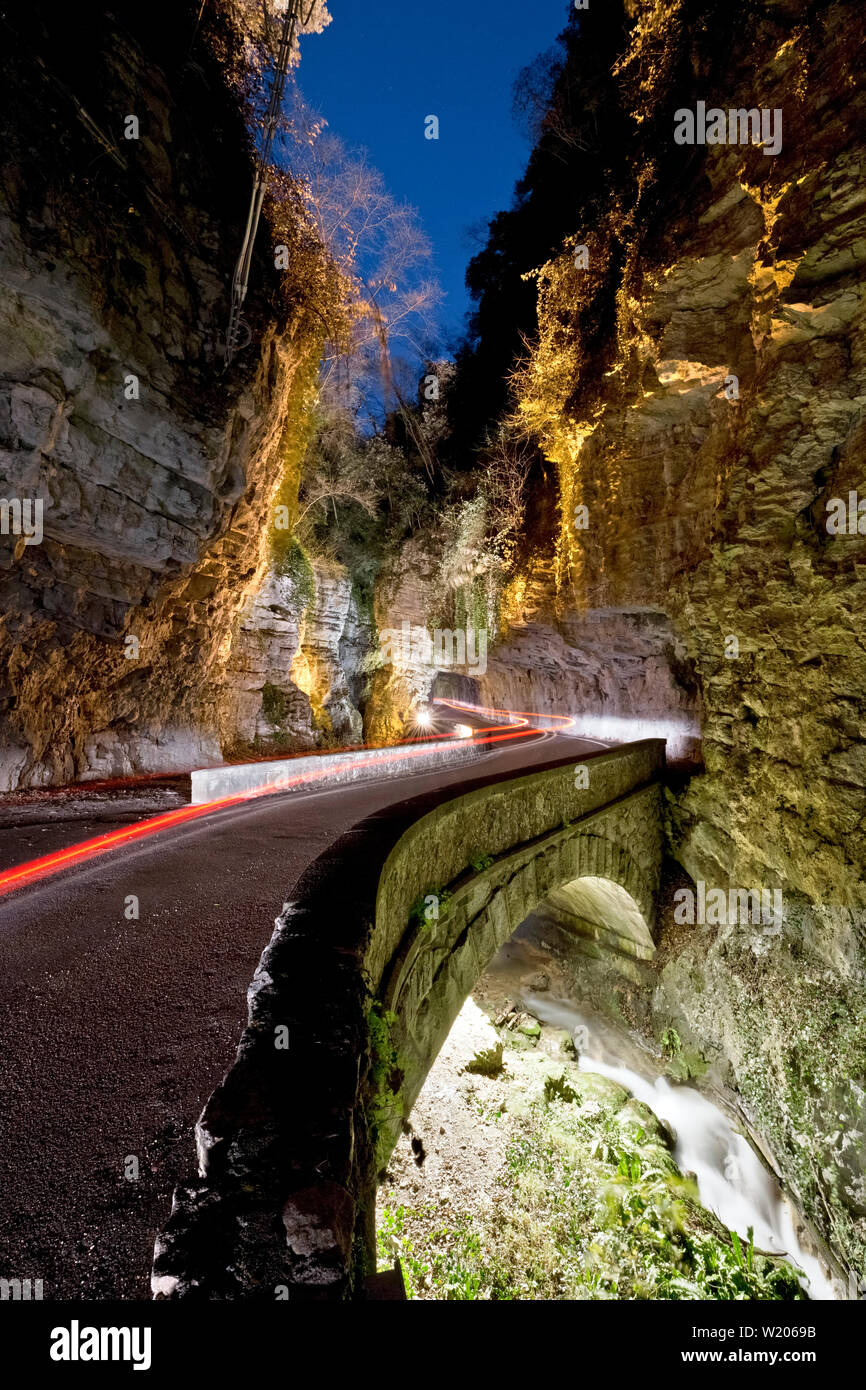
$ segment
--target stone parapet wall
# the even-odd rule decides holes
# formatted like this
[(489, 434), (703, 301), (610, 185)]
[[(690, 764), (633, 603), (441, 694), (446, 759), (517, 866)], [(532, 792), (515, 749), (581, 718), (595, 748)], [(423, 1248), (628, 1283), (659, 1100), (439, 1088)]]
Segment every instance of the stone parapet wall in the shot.
[[(648, 741), (580, 758), (589, 771), (588, 786), (575, 788), (575, 757), (524, 776), (481, 782), (461, 795), (429, 794), (380, 812), (358, 825), (312, 864), (280, 918), (249, 990), (249, 1020), (232, 1069), (207, 1103), (197, 1128), (200, 1176), (176, 1192), (171, 1218), (156, 1244), (153, 1285), (156, 1297), (337, 1299), (363, 1295), (365, 1273), (371, 1272), (375, 1194), (379, 1170), (438, 1045), (437, 1039), (498, 942), (510, 934), (513, 919), (557, 883), (582, 872), (612, 874), (649, 907), (660, 870), (662, 847), (659, 779), (665, 762), (662, 742)], [(440, 915), (443, 939), (428, 931), (416, 899), (433, 886), (450, 889), (455, 916)], [(417, 1031), (426, 999), (428, 1044), (409, 1056), (406, 1038)]]

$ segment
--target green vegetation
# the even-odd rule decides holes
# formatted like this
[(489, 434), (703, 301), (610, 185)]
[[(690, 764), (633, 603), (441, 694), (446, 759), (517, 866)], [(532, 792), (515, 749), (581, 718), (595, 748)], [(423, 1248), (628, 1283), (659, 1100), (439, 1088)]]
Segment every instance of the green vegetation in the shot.
[(462, 629), (471, 628), (476, 631), (489, 629), (491, 622), (489, 612), (489, 601), (488, 584), (484, 579), (475, 577), (463, 588), (456, 591), (454, 605), (454, 623), (456, 628)]
[(402, 1061), (393, 1042), (391, 1030), (398, 1018), (394, 1013), (383, 1009), (380, 1001), (374, 1000), (368, 1009), (367, 1022), (371, 1060), (369, 1077), (371, 1096), (366, 1110), (372, 1139), (376, 1145), (402, 1120), (402, 1102), (400, 1093), (404, 1075)]
[(666, 1072), (674, 1080), (683, 1082), (703, 1076), (708, 1071), (708, 1063), (698, 1050), (686, 1047), (676, 1029), (670, 1026), (661, 1035), (662, 1050), (668, 1061)]
[(862, 1201), (863, 1076), (866, 1065), (866, 1031), (861, 986), (830, 975), (821, 964), (778, 948), (761, 960), (761, 994), (755, 992), (756, 962), (747, 940), (740, 944), (732, 934), (708, 956), (693, 947), (665, 968), (665, 997), (689, 1001), (688, 1027), (699, 1037), (708, 1035), (719, 1019), (741, 1043), (742, 1057), (737, 1073), (737, 1086), (755, 1118), (755, 1126), (776, 1154), (785, 1154), (786, 1169), (810, 1220), (830, 1233), (832, 1242), (855, 1270), (866, 1263), (866, 1238), (862, 1222), (851, 1218)]
[[(419, 926), (422, 930), (430, 927), (434, 921), (443, 919), (449, 911), (449, 901), (452, 895), (448, 889), (430, 887), (426, 893), (417, 899), (410, 909), (409, 918), (410, 925)], [(430, 901), (435, 898), (435, 903)]]
[(468, 866), (475, 872), (480, 872), (492, 866), (494, 860), (492, 856), (482, 854), (476, 852), (471, 854), (468, 859)]
[(430, 1224), (429, 1237), (419, 1246), (409, 1233), (407, 1208), (400, 1206), (385, 1208), (377, 1235), (377, 1253), (381, 1268), (391, 1268), (395, 1250), (401, 1261), (407, 1294), (410, 1299), (418, 1297), (424, 1288), (432, 1282), (442, 1299), (467, 1300), (484, 1297), (478, 1265), (481, 1258), (480, 1236), (472, 1230), (468, 1219), (462, 1220), (453, 1228), (441, 1222), (440, 1214), (435, 1207), (428, 1205), (420, 1213)]
[(288, 727), (291, 710), (288, 696), (283, 689), (266, 681), (262, 688), (262, 716), (271, 727), (271, 733), (265, 740), (257, 736), (250, 747), (250, 752), (257, 753), (263, 748), (294, 749), (298, 744), (297, 736)]
[(276, 728), (282, 727), (288, 717), (288, 701), (285, 691), (267, 681), (262, 688), (262, 713), (266, 720)]
[(344, 567), (352, 576), (357, 591), (366, 596), (363, 606), (372, 618), (372, 589), (381, 566), (398, 555), (405, 538), (431, 524), (433, 514), (429, 479), (422, 464), (412, 453), (393, 444), (386, 434), (362, 435), (349, 409), (332, 404), (318, 407), (303, 461), (303, 471), (296, 530), (310, 556)]
[(305, 551), (298, 540), (293, 536), (281, 551), (274, 565), (275, 571), (291, 580), (302, 606), (301, 611), (306, 611), (315, 598), (315, 577), (312, 565)]
[(404, 1204), (386, 1205), (379, 1225), (378, 1254), (383, 1268), (400, 1257), (409, 1296), (455, 1300), (611, 1300), (794, 1300), (806, 1297), (792, 1268), (755, 1250), (750, 1230), (746, 1243), (698, 1204), (696, 1185), (678, 1172), (653, 1117), (637, 1120), (634, 1103), (622, 1106), (622, 1092), (592, 1077), (583, 1101), (563, 1075), (548, 1078), (544, 1100), (512, 1120), (511, 1136), (492, 1208), (472, 1216), (426, 1203), (413, 1210)]
[(573, 1088), (568, 1080), (566, 1072), (564, 1070), (560, 1077), (548, 1076), (545, 1081), (544, 1093), (546, 1102), (549, 1103), (555, 1100), (560, 1100), (567, 1103), (580, 1101), (580, 1096)]
[(533, 452), (502, 425), (488, 439), (479, 460), (473, 497), (465, 497), (467, 479), (456, 485), (439, 514), (442, 545), (435, 606), (449, 616), (446, 626), (487, 632), (490, 641), (501, 628), (504, 590), (515, 569), (519, 535), (525, 512), (527, 483)]
[(470, 1074), (491, 1076), (498, 1075), (503, 1069), (503, 1045), (501, 1041), (488, 1048), (478, 1052), (471, 1061), (466, 1064), (465, 1071)]
[[(315, 430), (316, 420), (314, 407), (316, 396), (322, 340), (320, 335), (313, 335), (305, 346), (303, 356), (294, 374), (290, 388), (281, 458), (281, 477), (272, 501), (270, 516), (270, 555), (272, 566), (277, 572), (294, 574), (297, 567), (304, 564), (296, 555), (301, 548), (294, 535), (293, 525), (276, 525), (277, 521), (295, 521), (298, 510), (298, 495), (304, 458)], [(302, 550), (303, 560), (309, 563)]]

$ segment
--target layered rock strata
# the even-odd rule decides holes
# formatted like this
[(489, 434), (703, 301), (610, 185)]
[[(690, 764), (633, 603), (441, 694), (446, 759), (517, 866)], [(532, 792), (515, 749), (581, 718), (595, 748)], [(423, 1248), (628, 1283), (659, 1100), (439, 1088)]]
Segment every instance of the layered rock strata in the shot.
[[(853, 3), (737, 5), (639, 2), (624, 7), (622, 48), (608, 90), (609, 118), (624, 136), (616, 148), (588, 141), (586, 188), (569, 244), (537, 273), (539, 333), (521, 375), (518, 405), (549, 461), (547, 482), (533, 482), (527, 516), (545, 519), (510, 585), (509, 625), (490, 655), (481, 690), (488, 704), (576, 713), (600, 738), (660, 733), (703, 768), (668, 796), (668, 845), (693, 882), (731, 894), (782, 891), (782, 920), (752, 921), (735, 912), (679, 922), (654, 1000), (656, 1022), (726, 1075), (809, 1217), (862, 1279), (866, 1273), (864, 1094), (866, 1090), (866, 624), (864, 618), (866, 535), (866, 316), (864, 312), (866, 103), (859, 63), (862, 17)], [(681, 145), (674, 138), (679, 112), (717, 109), (734, 115), (745, 138)], [(588, 54), (603, 20), (589, 12), (578, 19)], [(762, 112), (782, 138), (764, 140)]]
[(237, 631), (228, 678), (232, 711), (231, 722), (241, 742), (310, 747), (319, 741), (358, 742), (362, 734), (362, 717), (358, 705), (364, 703), (368, 683), (367, 668), (373, 648), (372, 618), (361, 609), (350, 577), (340, 566), (312, 563), (308, 586), (292, 575), (270, 567), (260, 587), (247, 602)]
[[(216, 759), (225, 729), (223, 685), (236, 615), (262, 570), (269, 501), (280, 479), (292, 381), (307, 348), (300, 321), (280, 325), (258, 281), (246, 306), (255, 341), (225, 374), (222, 355), (230, 281), (252, 175), (246, 133), (222, 72), (200, 40), (188, 62), (197, 6), (183, 5), (169, 25), (107, 22), (100, 6), (87, 4), (65, 18), (38, 4), (9, 6), (5, 18), (16, 36), (3, 58), (3, 97), (9, 116), (0, 191), (0, 492), (12, 510), (0, 537), (0, 668), (0, 787), (31, 786), (83, 777), (187, 766)], [(40, 537), (16, 527), (15, 503), (40, 511)]]
[[(651, 704), (698, 712), (704, 770), (669, 800), (669, 844), (694, 882), (724, 890), (782, 890), (782, 920), (750, 920), (739, 911), (680, 919), (654, 1000), (657, 1022), (724, 1071), (809, 1217), (862, 1279), (866, 1266), (866, 1148), (862, 1121), (866, 1065), (866, 833), (866, 626), (864, 622), (864, 537), (849, 511), (866, 493), (866, 316), (864, 312), (866, 99), (857, 65), (861, 17), (849, 3), (756, 6), (745, 1), (729, 9), (641, 3), (615, 75), (633, 136), (618, 158), (618, 178), (632, 201), (585, 209), (573, 241), (589, 245), (589, 269), (580, 269), (570, 246), (539, 277), (539, 339), (524, 382), (523, 404), (558, 467), (563, 524), (555, 556), (559, 622), (575, 634), (585, 664), (599, 620), (606, 629), (606, 680), (635, 660)], [(674, 141), (675, 113), (705, 107), (779, 114), (781, 147), (769, 154), (759, 139), (684, 147)], [(528, 660), (520, 691), (568, 705), (576, 690), (573, 669), (539, 677)], [(635, 613), (651, 614), (656, 640), (666, 633), (668, 671), (684, 693), (665, 690)], [(490, 698), (514, 688), (512, 673), (489, 679)], [(599, 680), (598, 713), (616, 705)], [(595, 357), (584, 353), (593, 324)], [(844, 510), (846, 527), (828, 524)]]

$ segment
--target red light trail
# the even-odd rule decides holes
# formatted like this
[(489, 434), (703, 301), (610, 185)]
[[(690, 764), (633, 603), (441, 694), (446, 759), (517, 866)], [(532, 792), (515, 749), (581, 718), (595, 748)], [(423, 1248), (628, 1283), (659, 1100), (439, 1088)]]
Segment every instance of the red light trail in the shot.
[[(428, 754), (433, 751), (423, 745), (432, 741), (442, 742), (448, 735), (432, 734), (379, 751), (369, 758), (352, 757), (344, 763), (306, 772), (290, 779), (284, 778), (260, 788), (237, 793), (210, 802), (182, 807), (85, 841), (16, 866), (0, 874), (0, 896), (120, 847), (211, 814), (222, 809), (297, 786), (313, 783), (349, 767), (376, 765)], [(470, 705), (463, 702), (440, 699), (433, 703), (451, 706), (457, 710), (490, 716), (506, 716), (513, 727), (505, 729), (500, 725), (479, 728), (471, 738), (454, 737), (459, 744), (479, 746), (524, 737), (538, 731), (529, 721), (535, 718), (555, 720), (569, 727), (574, 721), (563, 716), (539, 715)]]
[(572, 727), (575, 723), (575, 717), (550, 714), (542, 714), (538, 712), (520, 712), (492, 707), (482, 707), (442, 697), (438, 697), (433, 700), (434, 704), (448, 705), (456, 709), (492, 716), (499, 715), (505, 715), (510, 717), (512, 721), (521, 720), (524, 724), (528, 724), (530, 720), (544, 719), (553, 722), (566, 728)]

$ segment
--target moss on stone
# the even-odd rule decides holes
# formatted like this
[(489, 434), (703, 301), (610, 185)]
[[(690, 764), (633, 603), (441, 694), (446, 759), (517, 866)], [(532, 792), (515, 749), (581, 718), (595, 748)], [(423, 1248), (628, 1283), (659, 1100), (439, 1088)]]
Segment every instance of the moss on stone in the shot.
[(367, 1025), (370, 1062), (367, 1086), (368, 1096), (366, 1107), (368, 1127), (376, 1151), (377, 1165), (385, 1161), (402, 1124), (404, 1107), (402, 1093), (406, 1066), (392, 1037), (392, 1030), (397, 1022), (397, 1015), (384, 1008), (379, 1000), (373, 1000), (367, 1012)]
[[(314, 409), (322, 344), (320, 339), (312, 337), (305, 343), (302, 360), (295, 372), (288, 396), (281, 460), (281, 476), (272, 499), (269, 536), (271, 564), (280, 573), (288, 572), (284, 567), (293, 563), (292, 554), (297, 544), (293, 532), (303, 460), (315, 428)], [(290, 524), (277, 526), (276, 522), (287, 518)], [(287, 509), (284, 516), (279, 508)]]
[[(767, 951), (756, 955), (750, 935), (734, 925), (713, 936), (697, 933), (664, 968), (654, 1002), (661, 1032), (674, 1017), (682, 1040), (682, 1065), (691, 1065), (692, 1052), (709, 1062), (712, 1070), (740, 1093), (754, 1128), (769, 1148), (804, 1215), (852, 1269), (862, 1276), (866, 1271), (866, 1137), (866, 1019), (862, 991), (854, 977), (849, 982), (787, 938), (776, 939)], [(700, 991), (693, 986), (698, 978), (706, 987)]]
[(315, 575), (312, 564), (306, 552), (296, 538), (292, 537), (279, 552), (273, 566), (277, 573), (290, 579), (298, 599), (300, 615), (306, 611), (313, 602), (315, 595)]

